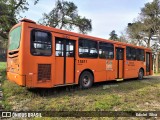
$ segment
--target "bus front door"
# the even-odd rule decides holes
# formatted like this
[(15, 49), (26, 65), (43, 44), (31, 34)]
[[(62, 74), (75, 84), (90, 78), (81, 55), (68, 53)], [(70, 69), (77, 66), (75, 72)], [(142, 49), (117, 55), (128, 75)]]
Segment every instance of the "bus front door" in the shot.
[(55, 57), (56, 55), (55, 62), (55, 71), (56, 75), (55, 73), (56, 78), (54, 82), (55, 85), (60, 85), (71, 84), (75, 83), (75, 41), (69, 39), (56, 37), (55, 40)]
[(115, 74), (116, 78), (117, 79), (123, 79), (124, 67), (124, 49), (122, 48), (116, 48), (116, 76)]

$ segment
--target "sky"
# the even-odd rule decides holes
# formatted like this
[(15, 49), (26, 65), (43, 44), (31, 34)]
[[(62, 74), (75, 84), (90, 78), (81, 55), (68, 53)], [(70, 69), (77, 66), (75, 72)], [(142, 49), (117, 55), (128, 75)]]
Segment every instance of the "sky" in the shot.
[[(84, 16), (87, 18), (92, 20), (92, 31), (87, 33), (89, 35), (102, 38), (109, 38), (109, 35), (112, 30), (115, 30), (119, 37), (120, 36), (122, 32), (123, 34), (125, 31), (125, 29), (129, 23), (133, 22), (138, 16), (141, 10), (147, 2), (151, 2), (154, 0), (65, 0), (68, 1), (73, 1), (78, 8), (78, 14), (83, 17)], [(55, 6), (55, 1), (57, 0), (39, 0), (38, 4), (36, 5), (35, 6), (33, 0), (28, 0), (29, 4), (29, 10), (24, 13), (21, 13), (22, 16), (35, 21), (37, 22), (38, 20), (42, 18), (42, 14), (45, 13), (49, 13)]]

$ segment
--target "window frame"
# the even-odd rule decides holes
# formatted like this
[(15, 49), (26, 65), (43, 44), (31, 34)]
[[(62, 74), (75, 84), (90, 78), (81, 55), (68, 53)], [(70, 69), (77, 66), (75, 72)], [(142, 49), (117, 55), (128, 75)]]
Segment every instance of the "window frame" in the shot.
[[(30, 33), (30, 51), (31, 55), (35, 56), (39, 56), (46, 57), (52, 56), (53, 52), (52, 47), (53, 49), (52, 40), (52, 33), (50, 31), (38, 29), (32, 29)], [(50, 43), (51, 47), (51, 54), (49, 55), (36, 55), (32, 53), (32, 43), (35, 43), (33, 41), (33, 37), (32, 37), (35, 32), (39, 31), (37, 32), (43, 32), (49, 34), (50, 36), (51, 45)]]
[[(66, 54), (66, 57), (75, 57), (75, 47), (77, 47), (75, 46), (75, 41), (74, 40), (68, 39), (68, 40), (66, 40), (66, 49), (65, 52), (66, 52), (65, 54)], [(70, 49), (70, 46), (72, 45), (73, 46), (73, 50), (69, 50), (69, 51), (67, 50), (67, 44), (69, 48)], [(73, 54), (71, 54), (70, 52), (73, 52)], [(67, 51), (69, 54), (67, 55)], [(72, 44), (69, 44), (71, 42)], [(69, 56), (68, 56), (69, 55)]]
[[(75, 49), (76, 45), (75, 47), (75, 41), (71, 39), (67, 39), (59, 37), (55, 37), (55, 53), (55, 57), (64, 57), (65, 54), (65, 57), (70, 57), (75, 57)], [(57, 46), (56, 45), (57, 45), (57, 41), (61, 41), (61, 45), (60, 43), (61, 47), (61, 49), (59, 50), (57, 50)], [(73, 50), (69, 50), (69, 52), (67, 49), (67, 45), (68, 45), (69, 49), (71, 45), (73, 46)], [(57, 55), (57, 51), (60, 51), (62, 55), (60, 56)], [(70, 52), (74, 52), (73, 53), (72, 56)], [(67, 51), (69, 54), (69, 56), (67, 55)], [(69, 44), (70, 42), (73, 44)], [(62, 50), (62, 46), (63, 44), (63, 48)]]
[[(144, 49), (138, 48), (136, 50), (136, 60), (139, 61), (145, 61), (145, 54), (146, 54)], [(143, 51), (144, 57), (144, 59), (142, 60), (138, 60), (137, 57), (138, 57), (137, 54), (137, 50), (139, 50)], [(140, 54), (140, 56), (141, 56), (141, 55)]]
[[(64, 41), (62, 40), (56, 40), (58, 39), (62, 39), (64, 38), (56, 37), (55, 38), (55, 53), (55, 57), (65, 57), (64, 56)], [(57, 43), (56, 44), (57, 41), (61, 41), (60, 45), (61, 45), (60, 49), (61, 50), (57, 50), (57, 46), (56, 47)], [(57, 52), (58, 51), (61, 53), (61, 56), (60, 55), (58, 56), (57, 55), (56, 56)], [(62, 45), (63, 45), (63, 46), (62, 47)], [(62, 50), (62, 48), (63, 48), (63, 49)]]
[[(126, 46), (126, 60), (136, 61), (137, 59), (137, 52), (136, 54), (137, 48), (130, 46)], [(129, 59), (128, 60), (127, 53), (127, 48), (130, 48), (130, 51), (131, 55)], [(135, 51), (135, 57), (136, 58), (132, 59), (133, 57), (133, 53), (132, 55), (133, 48)]]
[[(114, 49), (114, 44), (113, 43), (105, 42), (101, 41), (103, 42), (99, 41), (98, 46), (98, 57), (101, 59), (103, 59), (113, 60), (115, 55), (114, 51), (115, 47)], [(99, 51), (100, 47), (100, 43), (105, 44), (111, 44), (113, 47), (113, 57), (111, 58), (106, 58), (106, 55), (105, 58), (104, 57), (100, 57)]]
[[(78, 40), (78, 54), (79, 58), (86, 58), (97, 59), (99, 57), (98, 52), (99, 52), (98, 41), (91, 39), (80, 37)], [(79, 44), (81, 40), (85, 41), (84, 40), (95, 42), (96, 42), (97, 54), (97, 56), (95, 57), (89, 57), (91, 56), (84, 57), (80, 56), (79, 52), (80, 54), (79, 47), (80, 49), (79, 45), (81, 44)], [(87, 49), (90, 50), (90, 49), (91, 48)]]

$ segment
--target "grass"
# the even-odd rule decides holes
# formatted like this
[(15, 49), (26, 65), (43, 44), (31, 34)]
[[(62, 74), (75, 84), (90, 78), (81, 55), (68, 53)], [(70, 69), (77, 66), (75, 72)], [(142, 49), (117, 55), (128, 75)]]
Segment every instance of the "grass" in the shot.
[[(9, 81), (4, 81), (3, 86), (4, 96), (5, 101), (4, 105), (6, 110), (44, 110), (67, 111), (97, 111), (101, 110), (110, 111), (143, 111), (160, 110), (160, 103), (159, 99), (160, 95), (160, 79), (156, 76), (152, 81), (151, 78), (147, 78), (141, 81), (135, 80), (130, 80), (122, 82), (112, 82), (100, 84), (95, 84), (92, 88), (85, 90), (76, 89), (72, 89), (69, 91), (66, 90), (66, 87), (57, 88), (49, 89), (37, 89), (30, 91), (23, 87), (21, 87)], [(105, 86), (111, 86), (104, 89), (104, 85), (105, 84)]]
[[(2, 83), (6, 78), (6, 71), (5, 73), (6, 69), (6, 62), (0, 62), (0, 81), (1, 85)], [(6, 106), (7, 109), (10, 109), (9, 106), (10, 105), (3, 100), (5, 99), (1, 100), (3, 99), (0, 99), (0, 108), (1, 110), (2, 106)], [(2, 91), (2, 86), (0, 86), (0, 91)]]
[(0, 73), (3, 69), (4, 71), (6, 67), (6, 62), (0, 62)]
[(5, 73), (6, 69), (6, 62), (0, 62), (0, 82), (3, 82), (1, 81), (5, 79), (6, 71)]
[[(35, 89), (29, 90), (24, 87), (21, 87), (12, 82), (5, 80), (5, 73), (2, 74), (3, 82), (2, 88), (4, 96), (1, 104), (3, 105), (5, 110), (21, 110), (26, 111), (24, 110), (38, 111), (36, 110), (43, 111), (85, 111), (129, 111), (160, 111), (160, 76), (156, 76), (148, 77), (143, 80), (126, 80), (122, 82), (106, 82), (95, 84), (92, 88), (84, 90), (80, 90), (77, 86), (55, 88), (49, 89)], [(3, 71), (5, 67), (2, 67), (5, 63), (1, 63), (2, 65), (0, 70)]]

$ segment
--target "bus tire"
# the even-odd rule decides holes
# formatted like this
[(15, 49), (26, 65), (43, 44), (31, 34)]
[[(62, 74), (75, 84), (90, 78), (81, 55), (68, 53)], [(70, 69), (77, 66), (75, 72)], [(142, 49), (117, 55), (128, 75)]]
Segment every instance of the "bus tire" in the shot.
[(144, 71), (141, 69), (140, 68), (138, 75), (138, 79), (141, 80), (142, 80), (144, 75)]
[(79, 82), (81, 90), (82, 89), (86, 89), (91, 87), (93, 83), (93, 74), (92, 76), (91, 72), (87, 71), (84, 71), (80, 76), (80, 81)]

